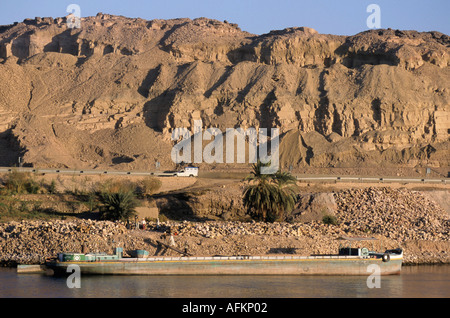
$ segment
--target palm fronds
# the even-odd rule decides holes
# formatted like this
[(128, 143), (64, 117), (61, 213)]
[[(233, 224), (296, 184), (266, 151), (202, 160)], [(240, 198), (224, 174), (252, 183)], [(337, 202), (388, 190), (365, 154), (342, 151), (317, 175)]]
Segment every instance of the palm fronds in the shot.
[(270, 164), (259, 161), (253, 165), (251, 174), (244, 179), (250, 184), (244, 189), (243, 196), (243, 201), (244, 205), (247, 209), (249, 214), (264, 221), (276, 221), (284, 218), (285, 214), (289, 212), (294, 208), (296, 201), (296, 178), (289, 173), (279, 171), (274, 174), (261, 174), (261, 168)]

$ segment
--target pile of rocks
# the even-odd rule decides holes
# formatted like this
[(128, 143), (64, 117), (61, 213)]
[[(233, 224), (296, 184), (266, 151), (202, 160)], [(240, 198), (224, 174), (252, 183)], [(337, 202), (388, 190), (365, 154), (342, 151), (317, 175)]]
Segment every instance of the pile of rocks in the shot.
[(450, 222), (449, 215), (438, 205), (434, 202), (430, 200), (420, 192), (402, 189), (380, 188), (372, 188), (346, 190), (335, 193), (336, 202), (338, 207), (336, 213), (343, 230), (360, 231), (365, 233), (378, 234), (384, 237), (391, 238), (399, 241), (414, 240), (425, 240), (429, 241), (450, 240)]
[(106, 221), (102, 222), (96, 222), (91, 220), (55, 221), (32, 221), (11, 222), (0, 224), (0, 263), (8, 264), (21, 263), (42, 263), (46, 258), (55, 256), (57, 252), (66, 251), (80, 252), (83, 245), (88, 249), (92, 250), (107, 251), (111, 249), (111, 243), (117, 235), (125, 234), (126, 230), (124, 224)]
[(158, 229), (163, 232), (170, 230), (180, 236), (187, 236), (211, 238), (218, 238), (239, 235), (252, 236), (259, 235), (283, 237), (309, 237), (313, 238), (319, 235), (329, 235), (333, 237), (337, 235), (343, 235), (346, 233), (338, 227), (327, 225), (319, 222), (301, 223), (290, 223), (282, 222), (278, 223), (252, 222), (243, 222), (233, 221), (225, 222), (221, 221), (193, 222), (184, 221), (180, 223), (168, 222), (157, 225), (156, 223), (150, 223), (148, 227), (152, 230)]
[(151, 255), (179, 255), (174, 251), (161, 249), (155, 241), (167, 238), (164, 233), (173, 232), (178, 249), (187, 248), (192, 255), (256, 255), (276, 253), (294, 253), (308, 255), (312, 253), (336, 253), (339, 242), (335, 239), (341, 236), (372, 236), (380, 239), (383, 248), (403, 248), (405, 255), (405, 263), (415, 264), (426, 263), (450, 263), (449, 253), (450, 247), (450, 223), (448, 214), (439, 206), (419, 192), (387, 188), (346, 189), (334, 193), (337, 207), (335, 215), (339, 221), (337, 225), (331, 225), (318, 221), (313, 221), (306, 223), (277, 223), (225, 221), (190, 222), (186, 221), (178, 222), (171, 221), (160, 223), (150, 222), (145, 230), (128, 230), (121, 222), (83, 220), (35, 221), (12, 222), (0, 224), (0, 263), (6, 264), (25, 263), (42, 263), (46, 258), (55, 256), (59, 252), (81, 252), (83, 247), (88, 252), (112, 252), (113, 246), (121, 246), (127, 251), (138, 249), (148, 250)]

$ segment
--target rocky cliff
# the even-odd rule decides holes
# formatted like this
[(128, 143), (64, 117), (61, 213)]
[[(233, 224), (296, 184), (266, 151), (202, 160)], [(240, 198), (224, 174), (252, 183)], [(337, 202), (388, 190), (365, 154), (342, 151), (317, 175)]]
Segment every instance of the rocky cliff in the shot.
[(260, 35), (249, 34), (234, 24), (208, 19), (143, 20), (102, 14), (93, 17), (82, 18), (80, 29), (67, 29), (66, 18), (34, 18), (0, 28), (0, 164), (5, 165), (16, 164), (20, 155), (25, 163), (41, 166), (88, 168), (114, 166), (120, 168), (153, 169), (156, 160), (164, 167), (172, 167), (170, 135), (175, 128), (192, 128), (194, 120), (201, 119), (205, 128), (279, 128), (281, 132), (281, 162), (283, 167), (329, 167), (420, 166), (449, 167), (450, 37), (442, 33), (393, 30), (371, 30), (351, 36), (325, 35), (306, 27), (291, 28)]

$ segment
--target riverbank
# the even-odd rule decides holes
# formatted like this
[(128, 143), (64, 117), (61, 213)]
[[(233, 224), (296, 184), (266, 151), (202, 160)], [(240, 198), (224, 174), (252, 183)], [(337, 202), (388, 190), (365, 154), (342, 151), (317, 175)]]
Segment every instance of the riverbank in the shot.
[[(19, 264), (41, 264), (49, 257), (53, 257), (60, 251), (82, 252), (83, 248), (87, 252), (104, 252), (111, 253), (114, 246), (122, 246), (126, 253), (136, 249), (145, 249), (152, 255), (160, 255), (175, 256), (179, 254), (173, 250), (159, 247), (156, 240), (170, 243), (169, 237), (165, 235), (170, 227), (177, 248), (196, 256), (289, 254), (307, 255), (319, 253), (336, 253), (339, 246), (338, 236), (368, 236), (359, 231), (347, 231), (344, 226), (327, 225), (316, 221), (306, 224), (294, 223), (230, 222), (219, 221), (207, 222), (179, 222), (149, 223), (147, 229), (133, 230), (127, 229), (124, 224), (118, 222), (83, 220), (59, 221), (25, 221), (0, 224), (0, 264), (12, 266)], [(450, 243), (448, 237), (423, 240), (407, 240), (401, 241), (376, 235), (370, 235), (380, 239), (373, 247), (387, 249), (401, 247), (404, 251), (404, 263), (408, 265), (431, 264), (449, 264)]]
[[(450, 222), (448, 208), (448, 190), (423, 191), (401, 188), (376, 187), (331, 189), (320, 188), (315, 191), (309, 187), (302, 189), (297, 207), (286, 218), (289, 222), (269, 223), (250, 221), (240, 203), (242, 183), (232, 183), (204, 191), (190, 192), (182, 196), (162, 197), (156, 201), (161, 213), (174, 217), (158, 225), (151, 221), (145, 230), (127, 229), (124, 223), (71, 217), (66, 219), (13, 221), (0, 223), (0, 263), (10, 265), (21, 264), (39, 264), (61, 252), (81, 252), (83, 248), (87, 252), (112, 252), (114, 246), (122, 246), (125, 252), (140, 249), (148, 250), (151, 255), (179, 255), (174, 250), (160, 248), (155, 241), (169, 240), (165, 235), (170, 228), (173, 234), (176, 247), (195, 256), (228, 255), (243, 255), (292, 254), (303, 255), (336, 253), (339, 247), (338, 236), (376, 237), (380, 242), (369, 249), (385, 250), (401, 247), (404, 251), (404, 263), (413, 265), (420, 264), (450, 264)], [(324, 222), (324, 215), (332, 222)]]

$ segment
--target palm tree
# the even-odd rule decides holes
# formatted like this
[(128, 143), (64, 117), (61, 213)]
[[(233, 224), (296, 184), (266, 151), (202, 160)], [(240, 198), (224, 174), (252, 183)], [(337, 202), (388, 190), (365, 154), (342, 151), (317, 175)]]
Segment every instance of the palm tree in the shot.
[(124, 221), (136, 215), (136, 211), (137, 203), (134, 193), (131, 191), (120, 191), (116, 192), (105, 192), (100, 194), (100, 200), (103, 204), (104, 211), (102, 217), (106, 219), (113, 220), (120, 220)]
[(281, 207), (281, 213), (284, 213), (283, 217), (295, 207), (297, 195), (296, 193), (297, 187), (297, 180), (294, 176), (287, 172), (278, 171), (274, 176), (274, 181), (280, 194), (279, 197), (279, 204)]
[(243, 202), (250, 214), (265, 221), (273, 221), (284, 218), (285, 214), (292, 210), (296, 202), (296, 195), (295, 191), (296, 183), (296, 178), (289, 173), (279, 171), (274, 174), (261, 174), (261, 168), (270, 165), (270, 163), (263, 163), (259, 161), (253, 165), (253, 173), (244, 179), (250, 184), (244, 189), (243, 198)]

